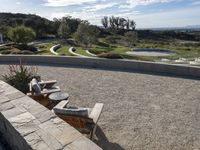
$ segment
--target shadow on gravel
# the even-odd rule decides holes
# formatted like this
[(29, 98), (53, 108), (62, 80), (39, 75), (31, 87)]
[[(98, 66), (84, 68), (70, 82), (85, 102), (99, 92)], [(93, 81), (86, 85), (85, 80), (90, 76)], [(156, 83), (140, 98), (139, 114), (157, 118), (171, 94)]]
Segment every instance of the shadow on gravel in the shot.
[(114, 143), (109, 142), (107, 138), (103, 132), (100, 127), (97, 127), (96, 132), (97, 139), (94, 140), (94, 142), (104, 150), (126, 150), (119, 145), (120, 144)]

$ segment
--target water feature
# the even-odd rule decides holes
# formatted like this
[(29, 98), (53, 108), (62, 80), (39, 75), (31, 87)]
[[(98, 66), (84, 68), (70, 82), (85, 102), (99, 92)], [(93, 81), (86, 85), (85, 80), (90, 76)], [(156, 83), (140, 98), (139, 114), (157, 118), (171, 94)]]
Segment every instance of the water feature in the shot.
[(163, 49), (149, 48), (135, 48), (131, 51), (126, 52), (127, 54), (139, 56), (164, 56), (175, 55), (176, 53), (172, 51)]

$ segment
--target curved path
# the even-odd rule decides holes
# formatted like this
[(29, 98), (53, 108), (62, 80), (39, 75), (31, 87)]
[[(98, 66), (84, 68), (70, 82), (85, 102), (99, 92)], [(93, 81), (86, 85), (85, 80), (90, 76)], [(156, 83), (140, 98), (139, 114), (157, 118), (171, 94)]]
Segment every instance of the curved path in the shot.
[[(49, 80), (56, 79), (62, 90), (68, 92), (70, 95), (70, 101), (69, 105), (73, 105), (87, 107), (93, 107), (96, 102), (103, 102), (105, 107), (98, 123), (100, 128), (97, 129), (97, 136), (99, 140), (95, 141), (105, 150), (128, 150), (139, 149), (148, 150), (185, 149), (198, 149), (200, 146), (200, 99), (200, 81), (180, 78), (168, 77), (143, 74), (112, 71), (108, 71), (88, 69), (69, 68), (61, 67), (45, 67), (39, 66), (39, 73), (44, 80)], [(8, 70), (8, 66), (0, 65), (0, 76)]]

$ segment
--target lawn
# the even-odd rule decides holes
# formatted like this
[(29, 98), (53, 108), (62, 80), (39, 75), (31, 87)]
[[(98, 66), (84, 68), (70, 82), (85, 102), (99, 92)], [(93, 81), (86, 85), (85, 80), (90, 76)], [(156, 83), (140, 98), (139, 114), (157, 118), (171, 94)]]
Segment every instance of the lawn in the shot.
[[(125, 53), (131, 49), (131, 48), (127, 47), (122, 44), (111, 44), (104, 42), (97, 42), (99, 43), (93, 45), (89, 48), (87, 49), (92, 53), (99, 55), (97, 54), (107, 53), (121, 56), (122, 58), (129, 59), (139, 60), (152, 61), (159, 61), (164, 58), (167, 59), (171, 60), (175, 60), (181, 58), (186, 58), (192, 60), (194, 60), (194, 58), (200, 57), (200, 42), (193, 42), (175, 41), (169, 42), (144, 40), (138, 41), (134, 47), (137, 48), (157, 48), (170, 50), (176, 52), (176, 55), (166, 56), (155, 57), (149, 56), (139, 56), (129, 55)], [(50, 51), (51, 47), (57, 44), (61, 44), (63, 46), (56, 51), (61, 55), (72, 56), (74, 56), (68, 52), (70, 51), (68, 51), (71, 46), (71, 45), (61, 42), (63, 43), (57, 42), (48, 42), (50, 43), (46, 43), (35, 45), (35, 47), (39, 48), (40, 51), (36, 52), (35, 53), (35, 54), (40, 55), (53, 55)], [(85, 48), (82, 47), (77, 45), (75, 53), (83, 55), (85, 56), (92, 57), (91, 55), (87, 54)], [(2, 47), (0, 50), (2, 51), (8, 49), (6, 49)], [(12, 50), (11, 48), (10, 51)]]
[(54, 55), (50, 52), (50, 48), (55, 45), (59, 43), (56, 42), (49, 42), (51, 43), (47, 43), (36, 45), (34, 45), (38, 48), (39, 48), (40, 51), (36, 52), (36, 54), (41, 55)]

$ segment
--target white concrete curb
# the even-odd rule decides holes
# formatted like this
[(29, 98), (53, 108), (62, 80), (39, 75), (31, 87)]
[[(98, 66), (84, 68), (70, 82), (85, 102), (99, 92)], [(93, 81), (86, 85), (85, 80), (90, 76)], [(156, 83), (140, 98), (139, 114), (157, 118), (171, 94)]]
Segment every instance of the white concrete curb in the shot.
[(94, 57), (97, 57), (97, 55), (92, 53), (88, 50), (86, 50), (86, 53)]
[(75, 56), (84, 57), (88, 58), (89, 57), (76, 53), (73, 51), (74, 47), (70, 47), (69, 49), (69, 53), (70, 53)]
[(61, 47), (61, 45), (59, 43), (58, 45), (54, 45), (54, 46), (50, 48), (50, 52), (55, 55), (60, 55), (55, 51)]

